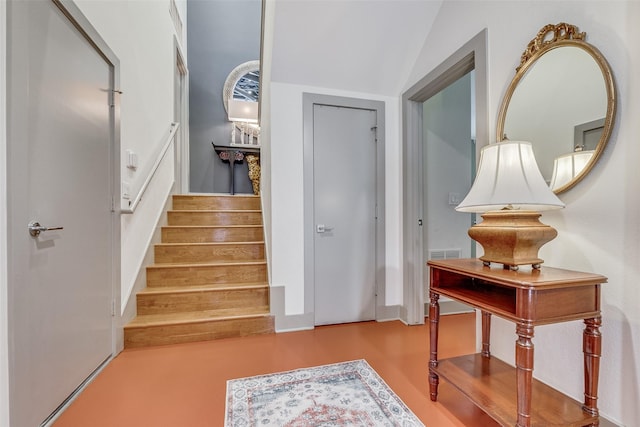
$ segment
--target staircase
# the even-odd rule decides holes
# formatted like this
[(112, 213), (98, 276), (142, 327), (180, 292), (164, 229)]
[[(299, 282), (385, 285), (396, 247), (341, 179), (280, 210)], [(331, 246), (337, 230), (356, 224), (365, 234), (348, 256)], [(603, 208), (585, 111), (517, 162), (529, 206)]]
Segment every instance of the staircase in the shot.
[(217, 196), (175, 195), (173, 199), (173, 210), (168, 212), (168, 226), (162, 228), (162, 243), (155, 246), (155, 263), (147, 268), (147, 287), (137, 294), (137, 317), (123, 328), (125, 348), (181, 343), (261, 334), (274, 332), (274, 322), (270, 312), (260, 198), (252, 195)]

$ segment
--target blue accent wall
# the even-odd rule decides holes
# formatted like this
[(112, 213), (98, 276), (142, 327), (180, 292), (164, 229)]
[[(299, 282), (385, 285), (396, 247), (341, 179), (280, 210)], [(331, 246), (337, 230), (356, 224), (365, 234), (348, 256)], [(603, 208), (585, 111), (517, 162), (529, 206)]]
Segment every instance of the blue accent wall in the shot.
[[(214, 152), (211, 142), (228, 145), (231, 139), (232, 125), (227, 119), (222, 98), (223, 87), (228, 74), (237, 66), (247, 61), (260, 59), (261, 0), (187, 0), (187, 38), (189, 81), (189, 106), (190, 162), (190, 191), (200, 193), (225, 193), (229, 191), (229, 172), (227, 163), (223, 163)], [(253, 193), (246, 162), (236, 164), (234, 177), (236, 193)]]

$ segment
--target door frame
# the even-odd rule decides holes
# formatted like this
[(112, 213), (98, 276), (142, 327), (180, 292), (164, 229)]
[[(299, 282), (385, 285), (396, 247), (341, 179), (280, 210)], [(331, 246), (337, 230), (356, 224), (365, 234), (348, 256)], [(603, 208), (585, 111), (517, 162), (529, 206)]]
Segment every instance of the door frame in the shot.
[[(188, 69), (180, 42), (174, 34), (174, 73), (178, 74), (174, 78), (174, 122), (179, 122), (179, 127), (176, 133), (174, 143), (174, 153), (175, 165), (174, 172), (176, 185), (174, 190), (180, 194), (187, 194), (189, 191), (189, 176), (190, 172), (189, 157), (189, 100), (188, 96), (189, 92), (189, 80)], [(176, 80), (181, 82), (176, 86)]]
[(423, 234), (421, 229), (423, 220), (423, 194), (422, 190), (423, 174), (423, 137), (423, 102), (439, 92), (472, 70), (475, 70), (475, 117), (476, 153), (489, 142), (487, 80), (487, 43), (488, 31), (484, 29), (410, 88), (402, 94), (401, 108), (403, 137), (402, 144), (403, 173), (402, 180), (403, 204), (403, 242), (402, 246), (403, 256), (403, 306), (401, 310), (401, 319), (408, 324), (423, 324), (425, 315), (424, 305), (423, 276), (424, 251)]
[[(108, 161), (109, 179), (110, 183), (111, 229), (111, 252), (110, 256), (111, 266), (108, 280), (111, 288), (111, 355), (86, 378), (79, 386), (56, 410), (45, 422), (44, 425), (51, 425), (59, 415), (64, 411), (86, 386), (115, 356), (123, 347), (123, 328), (120, 321), (121, 279), (121, 240), (120, 203), (120, 182), (121, 178), (120, 163), (120, 95), (120, 63), (118, 58), (76, 4), (71, 0), (50, 0), (79, 32), (94, 48), (112, 69), (110, 86), (112, 90), (111, 95), (109, 156)], [(8, 343), (11, 344), (11, 337), (14, 332), (12, 318), (12, 289), (20, 284), (11, 282), (11, 274), (7, 272), (7, 294), (8, 309), (7, 313), (8, 323)], [(12, 348), (8, 344), (7, 350), (9, 367), (8, 386), (9, 393), (7, 419), (11, 421), (11, 366)], [(7, 173), (6, 191), (8, 200), (13, 192), (13, 182)], [(6, 142), (7, 150), (11, 149), (12, 141), (8, 138)], [(11, 106), (7, 101), (5, 115)], [(11, 41), (6, 39), (7, 47)], [(3, 10), (3, 19), (7, 18)], [(7, 252), (7, 261), (11, 255)], [(0, 424), (5, 420), (0, 417)]]
[(303, 187), (304, 261), (304, 314), (313, 314), (315, 310), (315, 294), (314, 209), (314, 165), (313, 150), (314, 146), (313, 129), (313, 111), (314, 105), (321, 105), (337, 107), (371, 110), (376, 112), (377, 133), (376, 154), (376, 201), (377, 209), (375, 263), (376, 320), (386, 319), (385, 304), (386, 282), (385, 243), (385, 102), (379, 101), (310, 93), (303, 93)]

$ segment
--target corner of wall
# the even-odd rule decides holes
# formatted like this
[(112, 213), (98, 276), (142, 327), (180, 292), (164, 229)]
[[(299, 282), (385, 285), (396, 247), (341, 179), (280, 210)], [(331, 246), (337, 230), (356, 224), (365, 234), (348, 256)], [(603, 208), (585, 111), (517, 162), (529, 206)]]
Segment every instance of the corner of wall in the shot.
[(389, 306), (380, 306), (376, 308), (376, 321), (381, 322), (397, 320), (400, 320), (400, 314), (402, 309), (402, 305), (393, 305)]
[(0, 168), (3, 172), (0, 176), (0, 236), (3, 236), (0, 240), (0, 426), (9, 426), (9, 382), (8, 343), (9, 336), (8, 329), (8, 287), (7, 264), (7, 220), (6, 216), (7, 210), (6, 173), (6, 96), (6, 30), (6, 2), (2, 1), (0, 5), (0, 27), (4, 29), (0, 33)]
[(313, 313), (305, 313), (297, 315), (291, 315), (287, 316), (285, 312), (285, 286), (279, 285), (281, 286), (270, 286), (270, 300), (271, 314), (275, 316), (275, 326), (276, 332), (289, 332), (301, 330), (309, 330), (315, 328), (314, 321), (314, 317)]

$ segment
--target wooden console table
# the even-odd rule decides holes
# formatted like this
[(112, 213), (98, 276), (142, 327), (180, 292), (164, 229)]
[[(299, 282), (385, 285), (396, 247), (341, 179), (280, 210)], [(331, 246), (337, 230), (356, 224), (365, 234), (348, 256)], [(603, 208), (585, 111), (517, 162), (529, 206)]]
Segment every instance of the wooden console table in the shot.
[(249, 169), (249, 179), (251, 180), (254, 194), (258, 196), (260, 185), (260, 167), (259, 163), (260, 155), (260, 147), (248, 145), (236, 145), (232, 146), (224, 145), (217, 145), (212, 142), (212, 145), (216, 153), (222, 161), (228, 163), (229, 167), (229, 179), (230, 183), (229, 194), (235, 195), (234, 172), (235, 163), (241, 163), (246, 157)]
[[(597, 398), (601, 343), (600, 286), (608, 280), (600, 275), (546, 267), (513, 271), (497, 266), (484, 266), (478, 259), (456, 259), (440, 261), (429, 261), (430, 271), (430, 356), (429, 369), (430, 399), (436, 402), (440, 376), (453, 385), (502, 426), (530, 427), (535, 426), (597, 426), (599, 422)], [(584, 404), (575, 400), (533, 378), (534, 345), (532, 341), (535, 326), (573, 320), (584, 320), (583, 344), (584, 362)], [(441, 295), (470, 305), (482, 311), (482, 352), (477, 354), (438, 360), (439, 299)], [(493, 314), (516, 323), (515, 368), (490, 355), (490, 322)]]

